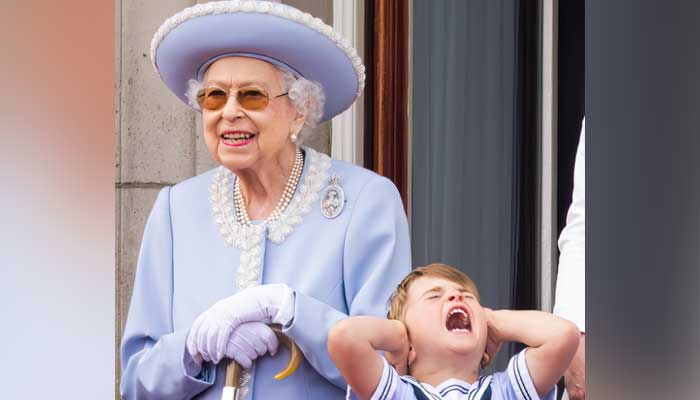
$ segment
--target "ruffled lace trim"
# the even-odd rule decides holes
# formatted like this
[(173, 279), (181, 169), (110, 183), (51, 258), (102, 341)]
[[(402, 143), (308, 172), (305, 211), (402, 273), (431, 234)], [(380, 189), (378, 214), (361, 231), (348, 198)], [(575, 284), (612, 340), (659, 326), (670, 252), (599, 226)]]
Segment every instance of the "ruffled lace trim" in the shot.
[[(265, 224), (243, 225), (236, 219), (233, 200), (233, 184), (236, 177), (231, 171), (222, 166), (215, 172), (209, 195), (213, 217), (226, 244), (237, 248), (241, 250), (239, 270), (236, 283), (241, 289), (256, 286), (260, 276), (262, 244), (264, 238)], [(308, 163), (304, 179), (297, 189), (292, 200), (278, 220), (269, 223), (267, 237), (272, 243), (281, 244), (303, 221), (303, 217), (311, 211), (313, 203), (319, 200), (319, 194), (328, 175), (328, 171), (331, 165), (331, 158), (310, 148), (305, 148)]]

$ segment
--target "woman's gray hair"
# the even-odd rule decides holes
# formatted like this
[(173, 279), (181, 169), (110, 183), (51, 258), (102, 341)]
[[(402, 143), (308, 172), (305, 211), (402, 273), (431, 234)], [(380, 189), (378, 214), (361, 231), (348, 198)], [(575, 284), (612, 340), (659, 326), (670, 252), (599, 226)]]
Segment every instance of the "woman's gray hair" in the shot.
[[(314, 133), (314, 129), (320, 121), (323, 115), (325, 100), (325, 95), (322, 87), (319, 83), (308, 80), (302, 77), (296, 78), (288, 71), (282, 68), (274, 66), (282, 76), (285, 91), (288, 92), (288, 97), (291, 101), (297, 112), (305, 117), (305, 121), (304, 126), (297, 136), (297, 144), (301, 145), (311, 137)], [(204, 82), (191, 78), (188, 82), (188, 86), (186, 94), (190, 106), (201, 111), (196, 97), (200, 90), (204, 88)]]

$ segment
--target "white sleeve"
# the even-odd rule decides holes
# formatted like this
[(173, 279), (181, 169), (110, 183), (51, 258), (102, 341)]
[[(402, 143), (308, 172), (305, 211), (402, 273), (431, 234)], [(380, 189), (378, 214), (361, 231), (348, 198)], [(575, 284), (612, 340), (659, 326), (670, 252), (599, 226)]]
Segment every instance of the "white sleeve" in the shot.
[(566, 225), (559, 238), (558, 244), (560, 252), (558, 273), (555, 298), (554, 313), (575, 323), (581, 332), (585, 332), (585, 119), (584, 117), (574, 168), (574, 184), (572, 202), (568, 211)]
[[(509, 387), (505, 392), (504, 398), (522, 400), (552, 400), (556, 399), (556, 385), (542, 398), (540, 398), (534, 385), (527, 366), (525, 355), (527, 348), (522, 351), (511, 358), (506, 372), (509, 380)], [(503, 381), (503, 379), (498, 379), (497, 375), (503, 375), (500, 373), (494, 375), (496, 381)]]
[[(416, 398), (411, 385), (402, 381), (394, 368), (382, 357), (383, 362), (384, 364), (380, 381), (375, 391), (369, 400), (415, 400)], [(357, 396), (350, 386), (348, 384), (347, 391), (346, 400), (358, 400)]]

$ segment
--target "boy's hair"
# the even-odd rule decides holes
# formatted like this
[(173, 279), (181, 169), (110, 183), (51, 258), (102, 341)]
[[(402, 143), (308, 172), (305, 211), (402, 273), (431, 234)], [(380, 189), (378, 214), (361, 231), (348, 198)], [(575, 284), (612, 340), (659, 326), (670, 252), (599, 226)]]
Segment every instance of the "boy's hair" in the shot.
[(470, 292), (480, 301), (478, 290), (476, 285), (467, 275), (455, 268), (445, 264), (438, 263), (434, 263), (419, 267), (413, 270), (398, 284), (397, 288), (390, 298), (387, 318), (403, 321), (405, 312), (405, 307), (409, 287), (415, 280), (421, 277), (432, 277), (441, 278), (457, 284)]

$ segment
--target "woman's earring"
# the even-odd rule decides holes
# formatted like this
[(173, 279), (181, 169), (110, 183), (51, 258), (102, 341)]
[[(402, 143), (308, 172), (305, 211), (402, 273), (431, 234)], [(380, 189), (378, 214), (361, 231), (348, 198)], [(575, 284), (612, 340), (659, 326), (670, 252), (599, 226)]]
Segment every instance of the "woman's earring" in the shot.
[(290, 139), (292, 143), (296, 143), (298, 137), (296, 132), (295, 134), (294, 132), (290, 135)]

